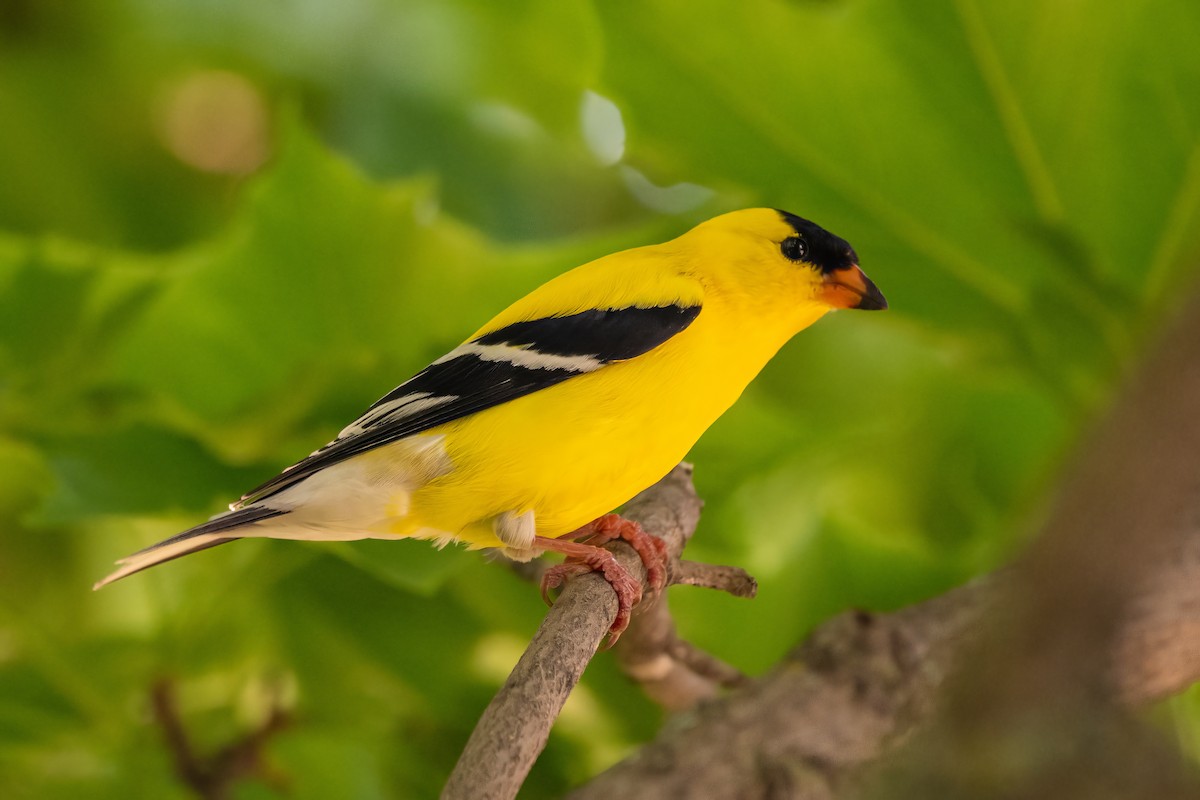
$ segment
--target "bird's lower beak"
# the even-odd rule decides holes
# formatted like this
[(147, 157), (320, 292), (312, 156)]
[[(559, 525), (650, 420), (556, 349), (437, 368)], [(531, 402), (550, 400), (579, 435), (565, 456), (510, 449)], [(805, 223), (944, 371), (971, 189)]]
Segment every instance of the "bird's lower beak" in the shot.
[(878, 288), (856, 264), (846, 268), (835, 270), (826, 274), (818, 294), (823, 301), (833, 308), (850, 308), (864, 310), (885, 310), (888, 306), (886, 299)]

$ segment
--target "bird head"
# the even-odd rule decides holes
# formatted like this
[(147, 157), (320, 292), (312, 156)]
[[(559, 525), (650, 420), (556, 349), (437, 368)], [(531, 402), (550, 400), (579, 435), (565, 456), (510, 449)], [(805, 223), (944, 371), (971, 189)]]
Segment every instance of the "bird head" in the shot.
[(849, 243), (812, 222), (785, 211), (776, 211), (788, 227), (779, 243), (780, 255), (798, 266), (807, 268), (819, 276), (819, 284), (815, 294), (818, 299), (833, 308), (852, 308), (862, 310), (883, 310), (887, 308), (887, 301), (879, 289), (858, 266), (858, 256)]
[(779, 294), (778, 300), (794, 302), (798, 292), (819, 313), (834, 309), (884, 310), (888, 304), (880, 290), (858, 266), (858, 256), (848, 242), (808, 220), (782, 210), (759, 208), (731, 212), (702, 223), (687, 236), (699, 236), (704, 243), (703, 253), (725, 253), (727, 264), (738, 277), (738, 284), (760, 294)]

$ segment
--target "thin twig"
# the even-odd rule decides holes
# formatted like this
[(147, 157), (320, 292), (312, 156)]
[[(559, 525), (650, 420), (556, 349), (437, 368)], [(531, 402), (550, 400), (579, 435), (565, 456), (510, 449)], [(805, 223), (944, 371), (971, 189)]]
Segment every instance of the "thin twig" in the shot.
[(742, 569), (738, 567), (708, 564), (684, 560), (680, 560), (673, 582), (679, 584), (713, 589), (725, 592), (737, 597), (752, 598), (757, 594), (757, 581)]
[(677, 639), (669, 645), (669, 653), (674, 659), (694, 673), (723, 688), (734, 688), (748, 684), (749, 677), (736, 668), (711, 654), (682, 639)]

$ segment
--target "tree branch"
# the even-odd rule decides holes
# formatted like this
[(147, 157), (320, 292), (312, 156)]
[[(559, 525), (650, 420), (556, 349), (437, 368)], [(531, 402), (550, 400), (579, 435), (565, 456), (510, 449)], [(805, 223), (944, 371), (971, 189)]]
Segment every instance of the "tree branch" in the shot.
[[(823, 624), (769, 673), (733, 694), (672, 719), (655, 741), (571, 794), (571, 800), (686, 796), (699, 785), (715, 797), (834, 798), (858, 769), (878, 758), (897, 738), (929, 718), (969, 635), (1013, 587), (1011, 572), (1001, 572), (892, 614), (843, 613)], [(1163, 568), (1177, 579), (1147, 583), (1134, 612), (1122, 624), (1110, 668), (1116, 694), (1125, 704), (1139, 705), (1171, 695), (1200, 680), (1200, 543), (1197, 539), (1179, 561)]]

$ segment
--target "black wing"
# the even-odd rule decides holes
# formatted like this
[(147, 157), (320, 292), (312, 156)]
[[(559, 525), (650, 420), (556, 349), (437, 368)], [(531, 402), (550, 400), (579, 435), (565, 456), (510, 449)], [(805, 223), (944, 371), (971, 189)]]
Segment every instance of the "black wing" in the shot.
[(690, 325), (701, 311), (700, 305), (668, 305), (645, 308), (635, 307), (586, 311), (570, 315), (519, 322), (480, 336), (452, 351), (376, 402), (366, 413), (340, 433), (337, 439), (245, 495), (238, 506), (260, 501), (337, 462), (596, 370), (608, 364), (637, 357), (657, 347)]

